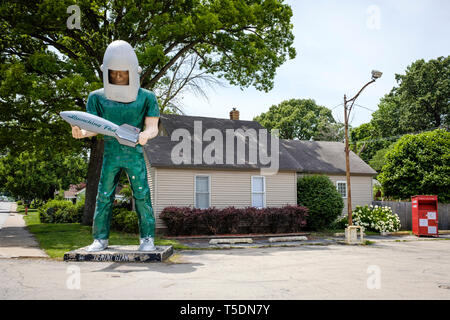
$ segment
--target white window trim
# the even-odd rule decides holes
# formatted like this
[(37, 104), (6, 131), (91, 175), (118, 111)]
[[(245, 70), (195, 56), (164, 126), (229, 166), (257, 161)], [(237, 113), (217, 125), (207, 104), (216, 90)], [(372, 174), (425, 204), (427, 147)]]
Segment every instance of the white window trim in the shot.
[(198, 208), (197, 202), (197, 198), (196, 196), (197, 192), (196, 179), (198, 177), (207, 177), (208, 179), (208, 191), (209, 197), (208, 202), (209, 200), (209, 204), (208, 208), (212, 207), (211, 206), (211, 175), (201, 174), (197, 174), (195, 175), (194, 176), (194, 207), (197, 208)]
[(348, 192), (347, 181), (336, 181), (336, 190), (339, 192), (340, 196), (342, 194), (340, 193), (338, 188), (338, 184), (341, 183), (345, 184), (345, 192), (346, 190), (345, 196), (342, 196), (343, 199), (346, 199), (348, 196)]
[[(250, 204), (253, 208), (253, 194), (256, 193), (262, 193), (263, 195), (263, 207), (261, 208), (265, 208), (266, 206), (266, 181), (265, 176), (251, 176), (251, 204)], [(255, 177), (259, 178), (263, 178), (263, 192), (254, 192), (253, 189), (253, 178), (255, 178)]]

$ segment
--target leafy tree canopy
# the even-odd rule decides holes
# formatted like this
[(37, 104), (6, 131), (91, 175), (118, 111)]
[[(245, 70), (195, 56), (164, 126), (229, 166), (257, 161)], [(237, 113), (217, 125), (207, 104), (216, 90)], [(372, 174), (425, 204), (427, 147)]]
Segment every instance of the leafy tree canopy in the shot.
[(47, 200), (53, 197), (55, 191), (62, 189), (67, 190), (70, 184), (81, 182), (85, 180), (87, 168), (87, 160), (85, 155), (76, 155), (58, 154), (47, 151), (33, 152), (24, 151), (16, 156), (8, 155), (0, 158), (0, 189), (8, 190), (11, 195), (18, 198), (23, 199), (29, 203), (32, 199), (41, 200)]
[(430, 60), (426, 62), (422, 59), (416, 61), (406, 68), (405, 74), (395, 74), (398, 86), (393, 88), (390, 93), (385, 95), (381, 100), (376, 111), (372, 115), (370, 123), (361, 125), (351, 131), (352, 149), (359, 154), (366, 161), (370, 161), (378, 150), (385, 148), (400, 138), (404, 134), (421, 132), (435, 129), (439, 127), (450, 127), (450, 56)]
[[(293, 10), (281, 0), (131, 0), (106, 1), (102, 0), (18, 0), (0, 2), (0, 124), (0, 152), (4, 154), (51, 146), (61, 152), (80, 153), (83, 146), (89, 146), (94, 161), (89, 162), (85, 216), (92, 215), (101, 163), (101, 145), (97, 137), (80, 141), (71, 138), (70, 126), (59, 117), (59, 112), (65, 110), (85, 110), (86, 100), (89, 92), (102, 87), (102, 72), (100, 68), (107, 45), (115, 40), (125, 40), (134, 47), (142, 68), (141, 87), (156, 91), (162, 108), (173, 105), (171, 101), (190, 83), (199, 90), (201, 83), (196, 80), (211, 76), (223, 79), (242, 88), (252, 86), (259, 90), (266, 91), (272, 89), (276, 69), (287, 60), (295, 57), (291, 19)], [(77, 5), (81, 9), (80, 28), (68, 28), (67, 20), (73, 13), (66, 13), (69, 5)]]
[(405, 75), (396, 74), (396, 79), (400, 86), (394, 89), (394, 94), (399, 100), (402, 112), (400, 123), (404, 132), (412, 132), (434, 128), (444, 125), (450, 125), (450, 56), (445, 57), (440, 57), (426, 62), (422, 59), (416, 61), (407, 68)]
[(384, 139), (377, 131), (372, 121), (368, 123), (362, 124), (358, 127), (354, 128), (350, 130), (350, 146), (352, 150), (366, 162), (370, 162), (370, 161), (375, 155), (378, 151), (389, 146), (393, 142), (388, 139)]
[(313, 140), (325, 140), (338, 141), (342, 140), (342, 125), (335, 122), (330, 109), (316, 104), (315, 100), (309, 99), (292, 99), (281, 102), (280, 104), (271, 106), (267, 112), (255, 117), (253, 120), (258, 122), (263, 126), (270, 131), (273, 129), (279, 129), (280, 138), (284, 139)]
[(405, 135), (395, 143), (385, 155), (385, 163), (377, 179), (381, 183), (385, 195), (398, 199), (409, 199), (414, 195), (438, 195), (439, 202), (450, 202), (450, 133), (442, 129), (438, 129), (433, 131), (415, 135)]

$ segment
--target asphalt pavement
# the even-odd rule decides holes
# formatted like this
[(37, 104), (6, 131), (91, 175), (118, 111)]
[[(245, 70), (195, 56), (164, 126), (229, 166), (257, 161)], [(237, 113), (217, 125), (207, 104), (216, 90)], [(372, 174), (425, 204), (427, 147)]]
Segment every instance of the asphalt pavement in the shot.
[[(183, 300), (212, 299), (271, 300), (324, 299), (450, 299), (450, 235), (446, 234), (437, 239), (411, 236), (368, 236), (369, 244), (356, 246), (342, 244), (343, 237), (311, 238), (302, 241), (270, 242), (268, 237), (255, 237), (253, 243), (216, 244), (211, 246), (209, 238), (180, 240), (184, 244), (189, 243), (191, 250), (179, 250), (170, 258), (163, 263), (75, 262), (65, 262), (47, 258), (27, 229), (21, 216), (5, 203), (1, 203), (0, 208), (3, 227), (0, 231), (0, 299), (147, 299), (162, 300), (166, 299)], [(217, 250), (197, 250), (207, 248)]]
[(195, 300), (200, 299), (251, 300), (346, 299), (417, 299), (421, 300), (436, 299), (450, 299), (450, 240), (431, 240), (405, 242), (385, 241), (366, 246), (332, 245), (323, 246), (307, 245), (296, 247), (283, 247), (205, 250), (188, 250), (178, 251), (165, 263), (70, 262), (65, 262), (48, 259), (0, 259), (0, 299), (106, 299)]

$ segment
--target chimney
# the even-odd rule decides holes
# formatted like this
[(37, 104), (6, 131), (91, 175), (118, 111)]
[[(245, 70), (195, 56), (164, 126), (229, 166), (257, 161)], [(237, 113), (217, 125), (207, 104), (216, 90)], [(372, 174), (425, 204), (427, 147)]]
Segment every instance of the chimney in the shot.
[(237, 108), (233, 108), (231, 112), (230, 113), (230, 119), (233, 120), (239, 120), (239, 111), (235, 109)]

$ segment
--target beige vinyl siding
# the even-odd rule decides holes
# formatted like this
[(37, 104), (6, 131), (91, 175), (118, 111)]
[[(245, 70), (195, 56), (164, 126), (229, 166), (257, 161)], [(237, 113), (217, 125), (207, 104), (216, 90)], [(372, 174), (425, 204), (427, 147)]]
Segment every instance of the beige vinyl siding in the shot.
[(192, 172), (188, 170), (169, 169), (157, 168), (155, 190), (155, 202), (153, 203), (153, 207), (156, 220), (156, 228), (164, 228), (165, 226), (163, 222), (159, 219), (159, 215), (163, 208), (170, 206), (194, 206), (194, 177)]
[[(195, 202), (194, 183), (195, 175), (209, 175), (210, 179), (211, 201), (210, 205), (219, 208), (224, 208), (229, 206), (242, 207), (251, 206), (251, 176), (259, 176), (259, 170), (250, 171), (228, 170), (209, 170), (156, 168), (156, 173), (155, 194), (153, 204), (154, 211), (156, 216), (156, 227), (161, 228), (165, 227), (163, 223), (159, 218), (160, 213), (166, 206), (189, 206), (193, 207)], [(292, 171), (290, 172), (279, 172), (275, 175), (271, 176), (266, 176), (266, 206), (275, 207), (286, 205), (296, 205), (296, 173)]]
[(291, 205), (297, 205), (297, 192), (296, 175), (292, 172), (284, 172), (271, 176), (266, 176), (266, 205), (273, 207), (280, 207), (288, 204)]
[[(351, 188), (352, 208), (353, 209), (358, 205), (364, 206), (365, 204), (370, 205), (372, 202), (372, 176), (356, 176), (354, 175), (350, 177)], [(336, 187), (336, 181), (346, 181), (346, 175), (327, 175)], [(347, 214), (347, 198), (344, 198), (344, 208), (342, 212), (343, 216)], [(298, 177), (303, 176), (299, 172)]]

